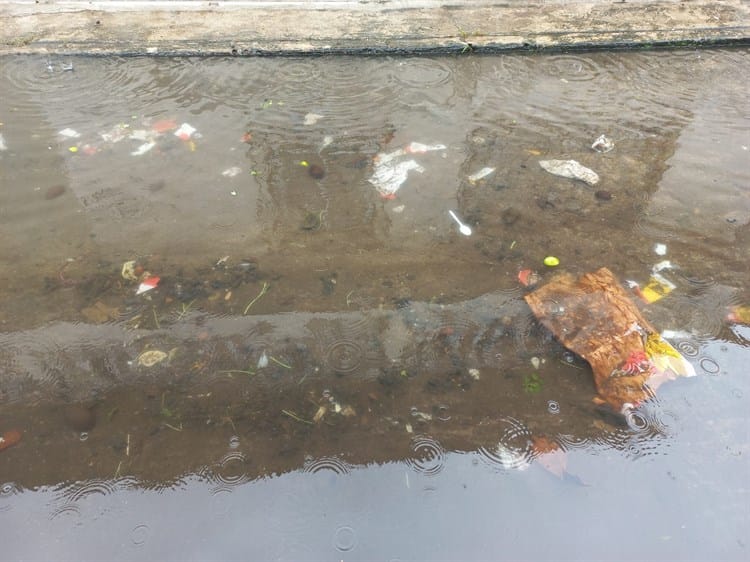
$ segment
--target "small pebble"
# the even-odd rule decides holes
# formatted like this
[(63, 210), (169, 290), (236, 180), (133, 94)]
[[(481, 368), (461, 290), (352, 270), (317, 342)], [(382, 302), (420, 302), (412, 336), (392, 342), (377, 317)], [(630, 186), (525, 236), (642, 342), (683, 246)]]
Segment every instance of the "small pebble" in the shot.
[(311, 177), (317, 180), (322, 179), (325, 175), (325, 171), (323, 167), (319, 165), (315, 164), (311, 164), (308, 169), (308, 172)]
[(59, 184), (51, 187), (46, 190), (45, 195), (45, 199), (49, 200), (54, 199), (62, 195), (66, 190), (65, 186)]
[(78, 432), (84, 432), (92, 430), (94, 428), (96, 421), (96, 417), (92, 408), (79, 404), (70, 404), (65, 407), (64, 415), (67, 425)]
[(611, 192), (606, 190), (598, 190), (595, 192), (595, 196), (598, 200), (605, 201), (609, 201), (613, 199), (613, 196)]

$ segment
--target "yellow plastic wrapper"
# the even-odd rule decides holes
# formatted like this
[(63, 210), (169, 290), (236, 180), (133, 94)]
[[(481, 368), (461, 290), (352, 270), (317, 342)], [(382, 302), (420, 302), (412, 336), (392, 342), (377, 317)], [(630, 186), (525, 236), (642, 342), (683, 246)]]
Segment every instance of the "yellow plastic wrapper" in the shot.
[(666, 342), (644, 317), (610, 270), (602, 268), (592, 273), (587, 273), (576, 279), (570, 274), (560, 274), (543, 286), (526, 295), (525, 299), (536, 317), (565, 347), (582, 357), (591, 365), (598, 394), (594, 401), (610, 404), (616, 411), (624, 412), (635, 407), (650, 396), (661, 383), (679, 376), (695, 376), (693, 366), (676, 349)]

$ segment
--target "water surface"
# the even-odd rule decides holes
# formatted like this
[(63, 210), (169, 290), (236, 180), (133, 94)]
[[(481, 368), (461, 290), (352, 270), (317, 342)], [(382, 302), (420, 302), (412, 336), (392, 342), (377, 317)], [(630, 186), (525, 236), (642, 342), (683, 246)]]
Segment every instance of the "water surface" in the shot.
[[(745, 559), (748, 500), (748, 325), (727, 319), (733, 308), (749, 305), (750, 116), (744, 79), (750, 68), (745, 49), (661, 52), (434, 58), (199, 59), (12, 57), (0, 59), (3, 81), (0, 111), (0, 431), (21, 430), (21, 442), (0, 452), (0, 523), (10, 536), (25, 537), (4, 546), (6, 559), (509, 559)], [(653, 268), (662, 261), (674, 291), (650, 305), (633, 295), (646, 316), (694, 366), (698, 376), (667, 383), (641, 408), (634, 424), (596, 406), (591, 371), (538, 324), (524, 301), (518, 271), (533, 268), (545, 283), (559, 270), (577, 275), (606, 266), (624, 282), (648, 283)], [(575, 159), (601, 176), (596, 186), (551, 175), (538, 166), (545, 159)], [(158, 288), (135, 294), (145, 271), (160, 277)], [(615, 143), (611, 152), (597, 153), (590, 145), (603, 133)], [(472, 226), (472, 236), (461, 236), (448, 210)], [(404, 179), (386, 198), (381, 179)], [(542, 265), (546, 255), (561, 260), (554, 271)], [(495, 170), (480, 180), (469, 179), (486, 166)], [(389, 160), (403, 167), (382, 171)]]

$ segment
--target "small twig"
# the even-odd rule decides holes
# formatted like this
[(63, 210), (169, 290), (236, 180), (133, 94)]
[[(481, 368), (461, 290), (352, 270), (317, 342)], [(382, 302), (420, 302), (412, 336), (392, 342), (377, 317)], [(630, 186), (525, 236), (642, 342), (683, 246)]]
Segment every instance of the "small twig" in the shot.
[(293, 368), (289, 365), (279, 360), (272, 356), (269, 356), (270, 360), (282, 367), (288, 369)]
[(114, 477), (115, 479), (119, 478), (122, 461), (119, 461)]
[(225, 419), (228, 420), (232, 427), (235, 433), (237, 433), (237, 429), (232, 419), (229, 415), (230, 408), (228, 406), (227, 409), (227, 416), (225, 416)]
[(177, 427), (176, 427), (168, 423), (164, 422), (164, 425), (169, 428), (175, 431), (180, 432), (183, 430), (182, 425), (181, 423), (178, 429)]
[(286, 410), (282, 410), (282, 413), (286, 415), (299, 422), (304, 423), (310, 425), (314, 425), (313, 422), (301, 418), (294, 413), (290, 411)]
[(158, 329), (160, 329), (160, 325), (159, 321), (158, 316), (156, 313), (156, 312), (155, 308), (152, 307), (153, 316), (155, 321), (156, 327)]
[(192, 299), (188, 304), (182, 303), (182, 311), (178, 313), (178, 320), (182, 320), (189, 310), (191, 306), (192, 306), (196, 299)]
[(126, 440), (126, 451), (125, 449), (126, 456), (129, 456), (130, 448), (130, 435), (128, 432)]
[(219, 373), (226, 374), (232, 374), (237, 373), (244, 374), (250, 376), (256, 375), (254, 374), (256, 373), (250, 370), (221, 370), (217, 372)]
[(262, 289), (259, 293), (254, 299), (250, 301), (244, 310), (243, 315), (247, 315), (249, 310), (267, 291), (269, 286), (267, 282), (264, 282)]

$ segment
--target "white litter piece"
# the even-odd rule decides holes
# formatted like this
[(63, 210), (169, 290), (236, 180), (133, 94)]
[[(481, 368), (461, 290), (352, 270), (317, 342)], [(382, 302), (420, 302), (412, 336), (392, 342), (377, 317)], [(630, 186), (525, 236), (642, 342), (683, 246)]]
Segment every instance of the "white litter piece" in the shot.
[(65, 138), (78, 138), (82, 135), (81, 134), (75, 130), (71, 128), (66, 128), (58, 132), (58, 135)]
[(150, 141), (154, 134), (150, 131), (142, 129), (138, 129), (132, 131), (128, 137), (133, 140), (146, 141)]
[(655, 253), (660, 256), (662, 256), (666, 255), (667, 251), (667, 247), (665, 244), (661, 243), (656, 243), (653, 248)]
[(304, 124), (307, 125), (312, 125), (316, 124), (319, 120), (323, 118), (324, 116), (319, 114), (313, 113), (309, 113), (305, 115), (304, 120)]
[(267, 355), (265, 351), (264, 350), (260, 357), (257, 364), (257, 368), (264, 368), (268, 366), (269, 362), (269, 360)]
[(187, 123), (183, 123), (173, 134), (183, 140), (189, 140), (197, 131), (197, 129)]
[(8, 148), (2, 133), (0, 133), (0, 151), (6, 151)]
[(136, 156), (140, 156), (150, 151), (156, 144), (155, 142), (147, 142), (142, 144), (135, 150), (131, 152), (131, 155)]
[(421, 153), (425, 153), (431, 151), (445, 150), (448, 147), (442, 144), (428, 145), (416, 142), (412, 142), (404, 149), (406, 153), (412, 154)]
[(589, 185), (593, 186), (599, 182), (599, 176), (592, 170), (585, 167), (575, 160), (543, 160), (538, 162), (544, 170), (556, 176), (583, 181)]
[(370, 177), (369, 182), (374, 185), (380, 194), (386, 198), (392, 198), (401, 187), (408, 177), (408, 172), (412, 170), (422, 173), (426, 170), (414, 160), (396, 162), (390, 161), (376, 165), (372, 176)]
[(413, 170), (422, 173), (426, 170), (414, 159), (398, 161), (401, 157), (412, 154), (421, 154), (431, 151), (443, 150), (448, 148), (443, 144), (429, 145), (413, 142), (405, 147), (388, 153), (381, 153), (376, 156), (373, 174), (368, 181), (375, 186), (379, 193), (385, 198), (391, 199), (407, 179), (409, 171)]
[(333, 143), (334, 140), (332, 136), (328, 135), (324, 137), (322, 142), (319, 148), (319, 151), (321, 151)]
[(402, 204), (403, 205), (400, 205), (393, 207), (392, 211), (395, 213), (399, 214), (403, 212), (405, 210), (406, 206)]
[(105, 132), (100, 133), (100, 137), (106, 142), (117, 143), (128, 135), (129, 127), (127, 124), (121, 123), (116, 125), (115, 125), (109, 130)]
[(468, 180), (472, 183), (474, 183), (494, 173), (495, 168), (491, 167), (485, 167), (477, 172), (468, 176)]
[(234, 166), (227, 169), (222, 172), (222, 176), (229, 177), (234, 177), (240, 174), (242, 170), (241, 169), (241, 168), (237, 166)]
[(159, 285), (160, 279), (158, 276), (152, 276), (147, 278), (146, 278), (140, 283), (138, 289), (137, 287), (136, 295), (139, 295), (154, 289)]
[(591, 147), (595, 151), (601, 153), (605, 153), (610, 151), (614, 149), (614, 142), (610, 139), (604, 135), (600, 135), (594, 142)]

